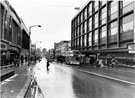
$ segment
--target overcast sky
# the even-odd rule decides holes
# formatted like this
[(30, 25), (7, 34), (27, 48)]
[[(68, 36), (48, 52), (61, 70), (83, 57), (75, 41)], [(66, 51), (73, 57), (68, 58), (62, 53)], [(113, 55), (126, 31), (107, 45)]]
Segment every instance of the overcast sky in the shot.
[(12, 6), (16, 11), (18, 14), (20, 18), (22, 18), (27, 28), (32, 25), (36, 25), (40, 24), (42, 26), (41, 28), (35, 27), (34, 26), (31, 30), (31, 35), (32, 43), (34, 43), (37, 41), (42, 41), (42, 43), (36, 43), (37, 47), (40, 47), (50, 49), (54, 47), (54, 42), (59, 42), (62, 40), (70, 40), (71, 32), (71, 21), (73, 17), (77, 14), (78, 10), (74, 10), (74, 7), (82, 7), (90, 0), (8, 0)]

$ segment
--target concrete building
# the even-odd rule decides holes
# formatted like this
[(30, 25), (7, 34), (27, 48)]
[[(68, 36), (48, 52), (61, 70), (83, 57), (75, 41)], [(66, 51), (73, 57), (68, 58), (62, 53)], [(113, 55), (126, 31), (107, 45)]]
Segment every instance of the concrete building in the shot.
[(135, 65), (135, 54), (134, 56), (135, 50), (135, 2), (133, 1), (89, 1), (84, 5), (82, 9), (80, 9), (78, 13), (73, 18), (71, 22), (71, 49), (74, 50), (79, 50), (84, 54), (87, 56), (94, 56), (95, 58), (99, 58), (106, 59), (107, 61), (114, 57), (123, 65), (125, 64), (128, 65)]
[(1, 58), (0, 60), (1, 66), (5, 66), (9, 65), (18, 60), (19, 62), (20, 57), (24, 57), (24, 56), (28, 55), (29, 47), (29, 39), (28, 30), (27, 28), (20, 17), (18, 15), (14, 8), (11, 6), (7, 0), (0, 0), (0, 17), (1, 15), (0, 20), (0, 44)]
[(70, 50), (70, 41), (62, 41), (58, 43), (55, 43), (54, 46), (55, 54), (56, 58), (58, 56), (65, 56), (65, 52), (69, 50)]

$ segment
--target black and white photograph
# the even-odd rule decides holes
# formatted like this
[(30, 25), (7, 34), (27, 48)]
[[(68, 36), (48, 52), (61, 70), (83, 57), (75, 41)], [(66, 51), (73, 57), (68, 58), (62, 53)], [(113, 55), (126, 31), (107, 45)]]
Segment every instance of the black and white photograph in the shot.
[(0, 98), (135, 98), (135, 0), (0, 0)]

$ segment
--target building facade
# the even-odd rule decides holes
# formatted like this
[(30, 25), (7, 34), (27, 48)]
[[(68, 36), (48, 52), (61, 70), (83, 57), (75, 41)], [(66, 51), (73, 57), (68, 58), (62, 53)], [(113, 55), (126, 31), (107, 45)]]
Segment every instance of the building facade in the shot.
[[(11, 64), (16, 60), (21, 58), (21, 54), (22, 55), (27, 52), (28, 52), (29, 48), (27, 47), (28, 46), (23, 44), (26, 43), (29, 45), (29, 37), (27, 31), (28, 33), (28, 31), (25, 25), (18, 15), (14, 9), (9, 3), (7, 0), (1, 0), (0, 3), (0, 48), (1, 56), (0, 63), (1, 61), (1, 66), (3, 66)], [(26, 37), (23, 37), (25, 33)]]
[(69, 50), (70, 50), (70, 41), (62, 41), (58, 43), (55, 43), (54, 46), (55, 54), (56, 58), (58, 56), (65, 56), (65, 52)]
[(84, 54), (87, 56), (93, 56), (97, 58), (100, 58), (108, 60), (114, 57), (120, 62), (123, 64), (134, 65), (135, 61), (134, 49), (135, 45), (135, 2), (133, 1), (89, 1), (75, 16), (72, 20), (71, 23), (71, 49), (74, 50), (79, 50)]

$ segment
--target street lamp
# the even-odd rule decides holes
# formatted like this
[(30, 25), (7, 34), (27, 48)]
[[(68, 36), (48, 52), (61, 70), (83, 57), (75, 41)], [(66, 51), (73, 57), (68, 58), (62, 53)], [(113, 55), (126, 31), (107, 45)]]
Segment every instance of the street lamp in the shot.
[(28, 67), (30, 65), (30, 61), (31, 49), (31, 28), (34, 27), (41, 27), (41, 25), (33, 25), (29, 27), (29, 52), (28, 63)]
[(76, 7), (73, 9), (77, 10), (80, 10), (80, 7)]

